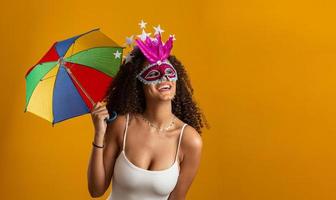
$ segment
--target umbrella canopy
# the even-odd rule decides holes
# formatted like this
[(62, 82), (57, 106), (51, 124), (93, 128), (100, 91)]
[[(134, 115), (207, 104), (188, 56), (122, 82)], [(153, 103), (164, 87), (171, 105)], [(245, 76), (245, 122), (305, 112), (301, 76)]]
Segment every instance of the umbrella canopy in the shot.
[(107, 90), (114, 77), (118, 71), (122, 61), (122, 52), (123, 48), (101, 32), (98, 28), (90, 31), (62, 41), (55, 42), (47, 53), (43, 56), (39, 62), (28, 70), (25, 76), (26, 82), (26, 101), (24, 113), (28, 111), (51, 122), (54, 124), (78, 116), (88, 113), (92, 110), (93, 106), (96, 102), (101, 101), (105, 98)]

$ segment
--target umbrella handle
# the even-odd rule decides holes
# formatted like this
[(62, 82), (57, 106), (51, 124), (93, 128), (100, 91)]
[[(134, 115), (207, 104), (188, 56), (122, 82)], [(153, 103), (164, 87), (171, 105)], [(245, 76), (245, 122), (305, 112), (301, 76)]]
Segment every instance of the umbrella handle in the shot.
[(117, 115), (117, 114), (114, 110), (112, 113), (112, 117), (111, 115), (110, 118), (107, 118), (107, 116), (104, 120), (107, 122), (105, 123), (110, 123), (116, 119)]

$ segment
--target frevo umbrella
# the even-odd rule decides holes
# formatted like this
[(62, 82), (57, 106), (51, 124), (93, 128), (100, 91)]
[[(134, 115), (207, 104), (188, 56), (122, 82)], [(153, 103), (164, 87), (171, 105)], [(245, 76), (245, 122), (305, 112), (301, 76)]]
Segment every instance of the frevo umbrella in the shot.
[(96, 102), (105, 100), (107, 90), (111, 82), (118, 71), (122, 61), (122, 54), (123, 48), (104, 34), (98, 28), (90, 31), (62, 41), (55, 42), (47, 53), (43, 56), (39, 62), (28, 70), (25, 76), (26, 82), (26, 102), (24, 112), (30, 112), (51, 122), (53, 126), (56, 123), (78, 116), (85, 114), (90, 112)]

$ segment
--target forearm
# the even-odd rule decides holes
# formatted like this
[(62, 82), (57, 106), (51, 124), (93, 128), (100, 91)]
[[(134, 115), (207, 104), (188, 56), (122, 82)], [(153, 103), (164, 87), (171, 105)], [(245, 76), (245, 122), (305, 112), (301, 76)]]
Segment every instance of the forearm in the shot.
[[(88, 188), (91, 195), (91, 196), (96, 197), (103, 195), (105, 191), (105, 171), (103, 161), (103, 149), (92, 146), (92, 149), (88, 167), (87, 178), (88, 176)], [(104, 138), (103, 136), (97, 136), (97, 134), (96, 133), (93, 142), (99, 146), (103, 146)]]

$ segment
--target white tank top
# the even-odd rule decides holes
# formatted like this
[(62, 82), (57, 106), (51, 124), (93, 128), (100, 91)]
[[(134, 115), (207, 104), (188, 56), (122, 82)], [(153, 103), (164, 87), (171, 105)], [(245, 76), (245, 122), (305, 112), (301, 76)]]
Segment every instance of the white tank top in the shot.
[(179, 148), (184, 128), (188, 124), (184, 124), (181, 130), (174, 163), (171, 167), (163, 170), (148, 170), (138, 167), (129, 161), (125, 153), (125, 147), (129, 117), (128, 113), (126, 117), (126, 122), (124, 135), (123, 140), (123, 148), (121, 152), (118, 156), (115, 162), (114, 170), (112, 178), (112, 191), (109, 196), (107, 200), (167, 200), (170, 194), (174, 188), (177, 183), (178, 178), (180, 170), (178, 160), (178, 156)]

